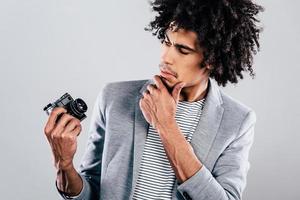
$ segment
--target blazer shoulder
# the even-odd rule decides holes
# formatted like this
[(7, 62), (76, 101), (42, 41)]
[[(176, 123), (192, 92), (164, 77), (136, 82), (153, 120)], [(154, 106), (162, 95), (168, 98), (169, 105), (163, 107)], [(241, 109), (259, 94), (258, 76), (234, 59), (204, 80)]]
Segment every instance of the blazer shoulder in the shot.
[(149, 79), (145, 79), (141, 80), (135, 80), (121, 81), (109, 82), (104, 85), (105, 90), (108, 90), (112, 92), (134, 92), (139, 90), (148, 80)]
[(223, 102), (224, 113), (227, 117), (236, 122), (240, 121), (240, 123), (251, 123), (251, 124), (256, 122), (256, 114), (254, 110), (250, 107), (246, 105), (239, 100), (238, 100), (227, 94), (224, 91), (220, 90), (220, 92)]
[(235, 109), (240, 111), (241, 112), (246, 112), (246, 113), (254, 109), (252, 109), (252, 108), (246, 105), (239, 100), (231, 96), (224, 92), (225, 91), (220, 90), (220, 92), (223, 102), (223, 106), (224, 104), (225, 108), (230, 109)]
[(98, 95), (103, 103), (105, 104), (109, 102), (111, 102), (115, 100), (122, 101), (127, 101), (136, 98), (139, 93), (140, 90), (143, 86), (149, 79), (144, 79), (140, 80), (136, 80), (120, 81), (108, 82), (103, 86)]

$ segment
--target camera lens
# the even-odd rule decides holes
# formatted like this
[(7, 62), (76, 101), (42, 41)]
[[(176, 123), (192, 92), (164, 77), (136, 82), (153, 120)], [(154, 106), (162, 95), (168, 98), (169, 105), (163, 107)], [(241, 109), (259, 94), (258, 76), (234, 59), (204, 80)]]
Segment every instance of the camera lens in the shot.
[(71, 103), (70, 107), (75, 114), (79, 116), (83, 115), (87, 110), (87, 108), (88, 108), (86, 104), (82, 99), (79, 98), (77, 99), (72, 102)]

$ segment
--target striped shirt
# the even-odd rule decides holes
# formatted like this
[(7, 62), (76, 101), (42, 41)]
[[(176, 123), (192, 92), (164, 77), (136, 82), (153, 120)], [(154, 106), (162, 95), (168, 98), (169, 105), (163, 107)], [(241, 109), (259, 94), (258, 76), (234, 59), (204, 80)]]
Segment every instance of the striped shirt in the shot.
[[(138, 200), (149, 200), (153, 199), (168, 200), (172, 199), (172, 192), (174, 183), (176, 179), (175, 174), (171, 166), (166, 154), (162, 143), (160, 139), (159, 135), (155, 129), (150, 125), (149, 127), (147, 136), (143, 152), (142, 159), (140, 167), (136, 185), (133, 196), (133, 199)], [(194, 102), (180, 101), (178, 102), (175, 119), (179, 126), (181, 131), (184, 135), (187, 141), (190, 142), (190, 141), (199, 121), (205, 100), (206, 99), (202, 99)]]

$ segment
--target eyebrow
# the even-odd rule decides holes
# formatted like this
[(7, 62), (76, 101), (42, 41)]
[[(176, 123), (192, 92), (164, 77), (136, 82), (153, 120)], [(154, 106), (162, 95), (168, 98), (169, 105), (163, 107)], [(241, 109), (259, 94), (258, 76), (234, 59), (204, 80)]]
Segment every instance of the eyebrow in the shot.
[[(188, 46), (183, 44), (179, 44), (175, 43), (174, 46), (177, 46), (175, 47), (180, 48), (188, 50), (192, 52), (196, 52), (196, 50)], [(166, 37), (169, 42), (170, 42), (170, 40), (167, 34), (165, 32), (165, 39)]]

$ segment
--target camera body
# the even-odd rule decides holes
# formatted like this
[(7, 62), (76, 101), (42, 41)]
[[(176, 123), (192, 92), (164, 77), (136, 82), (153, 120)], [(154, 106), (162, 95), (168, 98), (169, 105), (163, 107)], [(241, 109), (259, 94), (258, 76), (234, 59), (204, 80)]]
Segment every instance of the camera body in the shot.
[(64, 95), (59, 98), (59, 99), (52, 103), (50, 103), (46, 106), (45, 106), (43, 110), (49, 115), (55, 107), (62, 107), (66, 109), (68, 114), (69, 114), (75, 117), (81, 121), (86, 118), (86, 115), (84, 114), (87, 110), (88, 108), (86, 104), (82, 99), (78, 98), (75, 100), (72, 98), (70, 94), (66, 93)]

